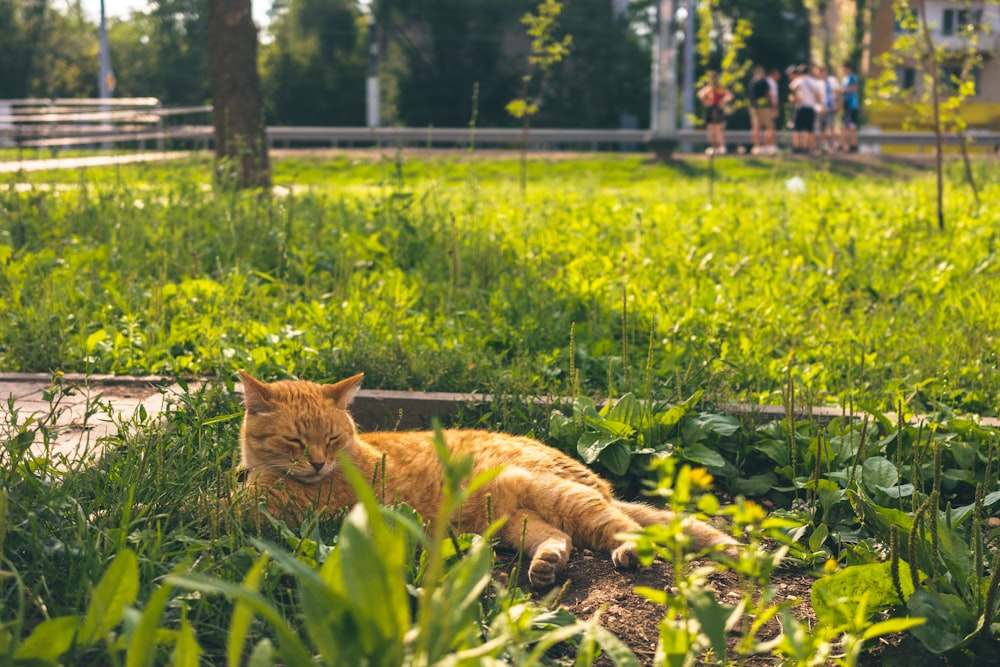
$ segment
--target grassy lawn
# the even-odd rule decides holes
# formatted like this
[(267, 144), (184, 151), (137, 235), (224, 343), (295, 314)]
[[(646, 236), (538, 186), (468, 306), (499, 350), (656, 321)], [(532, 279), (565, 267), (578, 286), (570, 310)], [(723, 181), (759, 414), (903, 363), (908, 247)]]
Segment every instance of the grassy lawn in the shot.
[[(790, 376), (811, 404), (844, 403), (850, 398), (886, 408), (906, 400), (919, 410), (942, 405), (994, 415), (1000, 383), (997, 373), (997, 323), (996, 176), (985, 164), (980, 169), (985, 206), (975, 212), (957, 174), (949, 181), (947, 231), (935, 231), (931, 176), (915, 168), (729, 159), (716, 161), (711, 187), (705, 160), (662, 166), (635, 155), (531, 160), (527, 192), (519, 192), (517, 160), (472, 156), (411, 158), (373, 153), (323, 159), (298, 156), (276, 160), (274, 181), (286, 195), (212, 194), (206, 156), (186, 164), (142, 165), (29, 175), (30, 182), (79, 184), (49, 193), (4, 191), (0, 251), (9, 259), (3, 276), (0, 360), (8, 370), (229, 375), (241, 365), (266, 376), (340, 377), (364, 368), (370, 387), (400, 389), (613, 393), (632, 389), (675, 401), (703, 388), (712, 399), (780, 403)], [(793, 176), (804, 180), (804, 193), (785, 187)]]

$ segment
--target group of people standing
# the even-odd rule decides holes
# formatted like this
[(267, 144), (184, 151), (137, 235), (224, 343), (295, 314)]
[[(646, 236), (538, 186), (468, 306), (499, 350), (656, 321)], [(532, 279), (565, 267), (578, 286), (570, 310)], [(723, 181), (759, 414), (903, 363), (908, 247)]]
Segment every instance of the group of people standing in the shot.
[[(841, 79), (832, 75), (821, 65), (801, 65), (789, 67), (786, 71), (789, 80), (790, 126), (792, 130), (792, 153), (810, 154), (822, 150), (829, 152), (856, 152), (859, 105), (858, 79), (849, 64), (843, 64)], [(776, 68), (768, 72), (760, 65), (753, 67), (751, 80), (748, 90), (751, 125), (752, 153), (764, 155), (778, 153), (776, 131), (781, 113), (779, 85), (783, 73)], [(709, 154), (726, 154), (724, 131), (728, 106), (733, 100), (733, 95), (722, 83), (717, 72), (710, 72), (708, 83), (698, 91), (698, 97), (704, 106)]]

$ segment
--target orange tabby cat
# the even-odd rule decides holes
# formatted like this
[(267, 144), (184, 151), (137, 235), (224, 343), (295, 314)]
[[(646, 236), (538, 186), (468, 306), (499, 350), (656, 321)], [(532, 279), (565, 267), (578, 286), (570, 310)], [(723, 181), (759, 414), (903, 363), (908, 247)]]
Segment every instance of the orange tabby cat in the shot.
[[(336, 458), (342, 451), (366, 479), (372, 479), (385, 454), (385, 497), (410, 504), (425, 518), (435, 517), (441, 498), (443, 479), (431, 432), (372, 432), (359, 436), (347, 409), (360, 387), (362, 374), (326, 386), (306, 381), (261, 382), (241, 371), (245, 393), (246, 414), (241, 433), (242, 467), (248, 470), (247, 485), (266, 493), (269, 512), (293, 518), (303, 508), (343, 509), (356, 501)], [(669, 521), (672, 514), (643, 504), (624, 502), (613, 497), (610, 485), (582, 464), (552, 448), (529, 438), (474, 430), (451, 430), (443, 432), (450, 451), (474, 456), (474, 473), (501, 467), (499, 475), (472, 494), (461, 510), (461, 532), (482, 532), (488, 527), (487, 495), (493, 520), (507, 518), (497, 536), (505, 546), (523, 549), (530, 559), (529, 580), (534, 587), (550, 587), (566, 564), (574, 545), (610, 553), (615, 566), (632, 569), (638, 565), (635, 543), (617, 540), (618, 533), (639, 530), (641, 526)], [(733, 538), (702, 522), (691, 522), (688, 533), (697, 547), (737, 544)]]

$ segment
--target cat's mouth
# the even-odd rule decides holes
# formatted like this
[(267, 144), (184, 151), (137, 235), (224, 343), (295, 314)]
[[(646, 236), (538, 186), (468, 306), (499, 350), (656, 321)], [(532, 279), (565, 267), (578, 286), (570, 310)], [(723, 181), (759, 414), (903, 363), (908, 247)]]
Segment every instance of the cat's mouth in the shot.
[(312, 468), (311, 466), (304, 469), (300, 467), (293, 470), (291, 474), (303, 481), (310, 482), (315, 482), (328, 476), (332, 471), (332, 466), (324, 465), (323, 467), (316, 469)]

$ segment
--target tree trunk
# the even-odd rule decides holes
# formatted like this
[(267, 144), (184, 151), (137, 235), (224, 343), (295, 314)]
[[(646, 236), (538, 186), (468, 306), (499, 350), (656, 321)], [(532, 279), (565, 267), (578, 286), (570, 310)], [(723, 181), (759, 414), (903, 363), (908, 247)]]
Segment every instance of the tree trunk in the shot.
[(920, 25), (927, 53), (925, 67), (927, 76), (930, 80), (932, 93), (931, 102), (933, 117), (933, 126), (935, 137), (935, 160), (938, 228), (944, 231), (945, 225), (943, 194), (943, 152), (942, 127), (940, 114), (939, 71), (937, 60), (937, 53), (929, 27), (925, 0), (920, 0), (918, 7), (920, 16)]
[(261, 106), (260, 80), (257, 68), (257, 31), (251, 17), (251, 0), (208, 0), (208, 29), (209, 33), (208, 56), (212, 93), (215, 154), (220, 175), (230, 173), (235, 180), (231, 183), (239, 188), (266, 187), (270, 186), (270, 174)]

